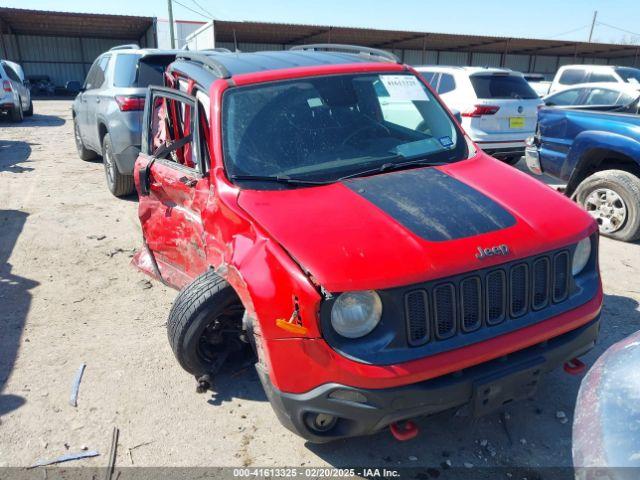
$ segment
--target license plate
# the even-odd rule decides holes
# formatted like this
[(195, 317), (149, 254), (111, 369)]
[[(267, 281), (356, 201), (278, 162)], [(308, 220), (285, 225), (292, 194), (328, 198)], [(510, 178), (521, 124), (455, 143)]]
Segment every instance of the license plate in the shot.
[(525, 118), (523, 117), (510, 117), (509, 120), (509, 127), (513, 129), (520, 128), (524, 128), (525, 126)]

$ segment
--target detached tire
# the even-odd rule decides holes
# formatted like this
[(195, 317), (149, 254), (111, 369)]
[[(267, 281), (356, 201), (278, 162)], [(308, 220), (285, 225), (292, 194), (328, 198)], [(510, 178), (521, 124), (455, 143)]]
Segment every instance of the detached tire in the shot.
[(197, 377), (216, 372), (229, 354), (242, 349), (244, 344), (240, 339), (244, 309), (236, 293), (226, 280), (210, 270), (196, 279), (179, 293), (170, 312), (167, 324), (169, 342), (176, 358), (183, 369)]
[(73, 121), (74, 127), (74, 138), (77, 151), (78, 155), (82, 160), (87, 161), (95, 159), (98, 155), (94, 152), (85, 148), (84, 144), (81, 137), (80, 132), (79, 126), (74, 115)]
[(577, 188), (575, 194), (576, 201), (595, 218), (599, 225), (601, 234), (621, 241), (630, 242), (640, 238), (640, 178), (628, 172), (620, 170), (606, 170), (596, 173), (585, 179)]
[(115, 160), (111, 138), (109, 133), (106, 133), (103, 138), (102, 146), (103, 162), (107, 184), (110, 192), (117, 197), (122, 197), (130, 194), (134, 191), (135, 187), (134, 179), (132, 175), (123, 175), (119, 171)]

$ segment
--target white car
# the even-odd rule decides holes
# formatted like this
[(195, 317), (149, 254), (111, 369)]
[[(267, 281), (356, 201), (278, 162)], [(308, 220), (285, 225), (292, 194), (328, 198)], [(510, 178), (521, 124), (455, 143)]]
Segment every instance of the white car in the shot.
[(521, 73), (506, 69), (473, 67), (454, 67), (425, 66), (415, 68), (436, 91), (449, 108), (460, 112), (462, 120), (462, 127), (474, 142), (487, 153), (510, 164), (515, 164), (524, 155), (526, 138), (534, 134), (537, 120), (537, 110), (543, 103), (539, 96), (530, 86)]
[(623, 84), (640, 85), (640, 69), (628, 67), (623, 67), (608, 65), (566, 65), (559, 68), (552, 82), (549, 93), (553, 93), (559, 90), (564, 89), (570, 86), (587, 83), (616, 83)]
[(525, 73), (523, 75), (525, 79), (536, 93), (541, 97), (548, 95), (550, 87), (552, 82), (546, 80), (544, 75), (542, 74)]
[(600, 107), (604, 110), (608, 107), (612, 108), (616, 107), (632, 109), (640, 96), (640, 84), (636, 85), (609, 83), (605, 82), (603, 83), (595, 83), (581, 84), (558, 91), (543, 98), (545, 105), (552, 107), (574, 107), (579, 106)]
[(0, 82), (1, 86), (0, 93), (0, 112), (5, 112), (9, 114), (12, 121), (21, 122), (25, 116), (31, 116), (33, 113), (33, 106), (29, 89), (21, 67), (15, 63), (4, 60), (0, 60)]

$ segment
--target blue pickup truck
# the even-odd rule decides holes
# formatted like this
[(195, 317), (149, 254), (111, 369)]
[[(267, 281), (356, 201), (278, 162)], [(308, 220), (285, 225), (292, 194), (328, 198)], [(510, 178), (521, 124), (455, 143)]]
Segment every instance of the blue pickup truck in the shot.
[(528, 167), (535, 174), (546, 174), (568, 183), (564, 192), (585, 208), (598, 222), (602, 234), (623, 241), (633, 241), (640, 238), (640, 114), (639, 109), (640, 99), (636, 98), (633, 104), (621, 106), (576, 107), (566, 108), (557, 107), (540, 109), (538, 117), (538, 126), (535, 136), (528, 139), (525, 155)]

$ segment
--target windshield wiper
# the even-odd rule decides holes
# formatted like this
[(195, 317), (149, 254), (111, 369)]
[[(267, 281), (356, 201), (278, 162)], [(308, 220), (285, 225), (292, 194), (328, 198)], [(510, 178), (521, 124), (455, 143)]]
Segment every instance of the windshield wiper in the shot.
[[(427, 166), (436, 166), (447, 165), (447, 162), (435, 162), (424, 159), (419, 159), (400, 163), (387, 162), (378, 167), (371, 169), (353, 173), (342, 177), (337, 180), (340, 181), (356, 177), (367, 176), (394, 170), (402, 170)], [(395, 158), (405, 158), (399, 155)], [(392, 158), (387, 159), (391, 160)]]
[(229, 179), (236, 181), (260, 181), (280, 183), (292, 185), (304, 185), (309, 186), (320, 185), (324, 185), (334, 182), (322, 181), (313, 181), (295, 178), (293, 178), (286, 176), (271, 176), (249, 175), (231, 175)]

